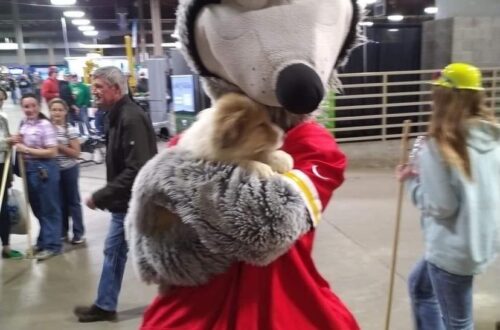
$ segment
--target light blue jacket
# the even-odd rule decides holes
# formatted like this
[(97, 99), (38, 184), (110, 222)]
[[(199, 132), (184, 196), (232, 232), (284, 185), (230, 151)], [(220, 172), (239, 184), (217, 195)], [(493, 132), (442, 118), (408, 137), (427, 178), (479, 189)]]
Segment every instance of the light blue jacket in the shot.
[(458, 169), (447, 166), (442, 157), (434, 140), (430, 139), (423, 146), (416, 159), (419, 175), (406, 182), (414, 204), (422, 211), (422, 225), (426, 247), (425, 259), (440, 268), (453, 274), (462, 275), (471, 275), (481, 273), (493, 261), (500, 246), (499, 232), (500, 218), (500, 126), (482, 121), (476, 121), (470, 125), (467, 146), (471, 164), (472, 180), (467, 179)]

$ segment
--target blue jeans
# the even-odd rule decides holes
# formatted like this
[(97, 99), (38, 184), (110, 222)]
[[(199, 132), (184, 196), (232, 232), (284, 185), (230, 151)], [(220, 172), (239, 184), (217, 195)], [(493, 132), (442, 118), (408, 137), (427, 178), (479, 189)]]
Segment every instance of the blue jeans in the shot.
[(29, 201), (34, 214), (40, 222), (40, 232), (37, 241), (37, 247), (46, 250), (56, 253), (60, 253), (62, 249), (62, 244), (60, 238), (62, 218), (60, 203), (60, 191), (59, 187), (60, 175), (58, 165), (54, 159), (48, 159), (44, 160), (26, 160), (26, 167)]
[(125, 269), (127, 259), (128, 247), (125, 239), (124, 224), (125, 213), (112, 213), (111, 223), (105, 243), (104, 252), (104, 260), (103, 267), (98, 289), (98, 294), (95, 305), (104, 310), (109, 311), (116, 311), (118, 298)]
[(84, 228), (81, 203), (79, 188), (79, 165), (76, 165), (69, 168), (60, 170), (60, 186), (61, 196), (62, 218), (62, 237), (66, 237), (68, 235), (69, 227), (69, 217), (71, 217), (73, 224), (72, 228), (73, 230), (73, 239), (79, 239), (83, 237), (84, 233)]
[[(86, 135), (90, 133), (90, 125), (88, 117), (88, 111), (87, 107), (83, 106), (84, 107), (79, 108), (79, 112), (77, 115), (73, 110), (69, 112), (69, 119), (70, 123), (74, 126), (74, 125), (78, 124), (80, 135)], [(85, 131), (85, 127), (86, 129), (88, 131)]]
[(473, 285), (473, 276), (467, 276), (455, 275), (447, 272), (424, 260), (421, 260), (416, 264), (409, 277), (408, 283), (414, 318), (415, 328), (419, 330), (473, 330), (474, 326), (473, 321), (472, 293)]
[(98, 109), (95, 114), (94, 121), (96, 131), (99, 136), (103, 136), (106, 134), (105, 129), (105, 121), (104, 123), (105, 117), (105, 111), (101, 109)]

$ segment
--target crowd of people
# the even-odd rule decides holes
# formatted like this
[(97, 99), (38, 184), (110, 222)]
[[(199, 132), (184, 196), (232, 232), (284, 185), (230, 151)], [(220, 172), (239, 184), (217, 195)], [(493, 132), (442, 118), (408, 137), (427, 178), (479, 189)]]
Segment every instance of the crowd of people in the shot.
[(43, 80), (38, 72), (33, 73), (23, 74), (17, 76), (9, 75), (2, 77), (0, 86), (5, 92), (9, 91), (10, 97), (13, 103), (17, 104), (19, 99), (21, 95), (28, 93), (34, 93), (37, 97), (38, 100), (41, 100), (41, 91)]
[[(7, 149), (14, 146), (16, 151), (25, 161), (28, 193), (31, 209), (40, 223), (40, 231), (34, 248), (35, 259), (44, 260), (62, 252), (64, 241), (76, 245), (85, 243), (85, 230), (79, 190), (79, 176), (80, 136), (86, 132), (84, 127), (90, 128), (86, 114), (88, 108), (91, 104), (91, 95), (89, 86), (77, 81), (76, 75), (65, 74), (65, 81), (57, 81), (57, 68), (50, 67), (49, 78), (40, 85), (40, 95), (32, 92), (31, 83), (21, 84), (25, 78), (21, 77), (19, 87), (23, 92), (18, 102), (24, 115), (18, 128), (9, 128), (7, 116), (0, 117), (0, 124), (2, 160)], [(3, 244), (2, 257), (9, 259), (19, 259), (23, 257), (21, 252), (10, 249), (9, 244), (10, 222), (7, 206), (7, 193), (5, 193), (1, 211), (0, 229)], [(47, 102), (50, 116), (45, 116), (41, 111), (42, 100), (40, 96)], [(7, 91), (2, 89), (0, 93), (1, 105), (7, 97)], [(19, 162), (14, 161), (13, 171), (19, 173)], [(10, 187), (12, 179), (10, 174), (6, 187)], [(16, 134), (10, 134), (10, 130), (17, 130)], [(6, 163), (2, 166), (12, 166)]]

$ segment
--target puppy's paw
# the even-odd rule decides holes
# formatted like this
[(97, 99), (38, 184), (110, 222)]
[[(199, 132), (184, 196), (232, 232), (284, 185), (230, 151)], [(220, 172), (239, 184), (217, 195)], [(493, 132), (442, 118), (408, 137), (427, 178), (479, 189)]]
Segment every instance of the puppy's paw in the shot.
[(279, 173), (285, 173), (292, 170), (293, 168), (294, 162), (292, 157), (287, 153), (283, 151), (279, 150), (275, 151), (269, 155), (268, 163), (273, 170)]
[(268, 165), (261, 162), (255, 161), (246, 161), (241, 164), (240, 165), (248, 171), (259, 176), (261, 178), (268, 178), (275, 174), (272, 168)]

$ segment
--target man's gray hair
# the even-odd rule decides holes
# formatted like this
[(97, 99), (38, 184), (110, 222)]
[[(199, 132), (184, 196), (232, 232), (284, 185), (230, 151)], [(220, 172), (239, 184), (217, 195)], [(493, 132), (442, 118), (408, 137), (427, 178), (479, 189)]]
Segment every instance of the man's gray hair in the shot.
[(102, 79), (111, 85), (118, 85), (123, 95), (128, 95), (128, 87), (127, 78), (119, 68), (114, 66), (105, 66), (107, 67), (102, 67), (95, 70), (93, 74), (92, 73), (93, 78), (98, 78)]

